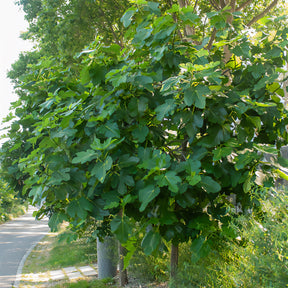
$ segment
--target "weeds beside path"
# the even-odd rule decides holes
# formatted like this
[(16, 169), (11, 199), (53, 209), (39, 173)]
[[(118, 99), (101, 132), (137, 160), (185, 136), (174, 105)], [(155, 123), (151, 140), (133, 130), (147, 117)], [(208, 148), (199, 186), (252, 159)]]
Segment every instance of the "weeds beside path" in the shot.
[(15, 203), (9, 207), (8, 208), (1, 206), (0, 209), (0, 225), (17, 218), (27, 213), (28, 209), (28, 204), (23, 203), (22, 205), (18, 200), (15, 200)]

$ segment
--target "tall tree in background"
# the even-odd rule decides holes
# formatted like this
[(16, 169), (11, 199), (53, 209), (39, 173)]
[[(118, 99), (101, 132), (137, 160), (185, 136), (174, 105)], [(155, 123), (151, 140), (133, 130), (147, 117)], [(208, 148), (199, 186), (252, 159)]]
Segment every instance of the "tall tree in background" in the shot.
[(11, 80), (17, 83), (22, 74), (28, 73), (26, 65), (37, 62), (42, 57), (56, 57), (67, 65), (68, 61), (74, 62), (73, 58), (77, 52), (79, 53), (82, 49), (97, 37), (102, 37), (102, 41), (107, 44), (116, 43), (122, 46), (123, 38), (124, 28), (120, 21), (121, 16), (129, 6), (128, 0), (120, 1), (113, 0), (97, 1), (92, 0), (88, 1), (63, 1), (21, 0), (16, 3), (25, 11), (25, 19), (29, 22), (29, 27), (27, 32), (22, 33), (21, 38), (35, 42), (34, 52), (21, 53), (19, 59), (12, 66), (11, 72), (9, 70), (8, 76)]
[(22, 6), (26, 16), (26, 20), (30, 23), (28, 31), (22, 35), (23, 38), (36, 41), (43, 51), (44, 55), (51, 55), (56, 56), (60, 55), (68, 57), (72, 57), (78, 52), (95, 39), (96, 36), (101, 36), (106, 44), (116, 43), (122, 46), (123, 36), (123, 27), (119, 21), (123, 13), (128, 7), (128, 0), (121, 1), (115, 0), (96, 1), (92, 0), (69, 0), (71, 1), (61, 0), (57, 1), (49, 0), (41, 1), (21, 0), (16, 3)]
[[(235, 237), (228, 224), (234, 212), (228, 196), (235, 193), (243, 211), (256, 207), (252, 197), (255, 190), (273, 187), (278, 175), (286, 177), (279, 168), (288, 164), (282, 159), (269, 163), (263, 160), (262, 153), (268, 152), (278, 157), (280, 147), (287, 144), (287, 114), (282, 99), (284, 95), (279, 75), (286, 72), (283, 68), (287, 59), (287, 30), (283, 16), (276, 17), (277, 1), (178, 1), (136, 1), (121, 18), (126, 36), (117, 42), (111, 31), (109, 43), (99, 36), (73, 59), (58, 37), (55, 46), (46, 46), (46, 29), (37, 16), (42, 4), (50, 1), (23, 1), (32, 18), (37, 20), (34, 34), (47, 56), (28, 68), (17, 81), (20, 86), (18, 103), (14, 104), (16, 115), (20, 118), (15, 120), (8, 135), (11, 139), (2, 146), (1, 165), (6, 171), (7, 180), (22, 184), (25, 193), (40, 205), (39, 215), (50, 213), (50, 227), (54, 228), (65, 219), (78, 229), (85, 229), (89, 219), (103, 220), (96, 233), (113, 232), (128, 250), (127, 260), (133, 251), (133, 241), (141, 231), (144, 235), (141, 246), (148, 255), (172, 242), (173, 252), (172, 275), (176, 266), (178, 244), (192, 239), (192, 249), (195, 261), (215, 248), (215, 237)], [(60, 12), (53, 5), (52, 24)], [(70, 61), (66, 67), (61, 57)], [(99, 2), (91, 1), (91, 9)], [(74, 36), (78, 29), (70, 29)], [(114, 19), (120, 28), (119, 18)]]

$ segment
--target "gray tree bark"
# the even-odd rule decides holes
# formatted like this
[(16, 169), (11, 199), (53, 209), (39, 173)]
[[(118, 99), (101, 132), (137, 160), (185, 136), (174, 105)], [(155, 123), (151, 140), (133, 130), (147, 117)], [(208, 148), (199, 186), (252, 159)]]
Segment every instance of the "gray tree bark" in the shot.
[(125, 248), (122, 246), (120, 242), (118, 247), (119, 251), (119, 283), (121, 287), (126, 286), (124, 285), (128, 284), (128, 278), (127, 269), (124, 269), (124, 257), (125, 257), (127, 252)]
[(178, 244), (177, 246), (172, 244), (171, 249), (171, 255), (170, 262), (171, 268), (170, 277), (174, 280), (177, 274), (178, 263), (179, 253), (179, 248)]
[(117, 250), (117, 244), (116, 240), (112, 237), (105, 237), (103, 242), (101, 242), (98, 237), (97, 240), (97, 251), (98, 273), (98, 279), (112, 278), (116, 276), (117, 272), (118, 255)]

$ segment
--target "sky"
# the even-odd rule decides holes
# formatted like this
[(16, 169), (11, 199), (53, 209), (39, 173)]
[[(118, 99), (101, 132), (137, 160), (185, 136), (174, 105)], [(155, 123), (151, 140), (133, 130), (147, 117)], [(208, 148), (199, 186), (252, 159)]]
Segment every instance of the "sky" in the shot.
[[(2, 119), (6, 117), (9, 113), (10, 102), (14, 102), (17, 98), (13, 91), (13, 86), (10, 81), (10, 80), (6, 78), (7, 71), (11, 69), (11, 64), (15, 62), (18, 58), (19, 53), (22, 51), (26, 51), (31, 50), (32, 44), (19, 38), (21, 32), (25, 31), (28, 25), (24, 18), (24, 12), (20, 10), (20, 7), (13, 3), (17, 0), (0, 0), (0, 123), (2, 122)], [(5, 126), (5, 125), (0, 124), (1, 128)]]

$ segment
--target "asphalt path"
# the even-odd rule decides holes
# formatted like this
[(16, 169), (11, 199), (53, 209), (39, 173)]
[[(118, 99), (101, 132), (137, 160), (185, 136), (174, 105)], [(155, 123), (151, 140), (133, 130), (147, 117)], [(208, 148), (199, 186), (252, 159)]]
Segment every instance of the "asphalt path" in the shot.
[(20, 263), (24, 263), (21, 260), (25, 258), (33, 246), (41, 240), (41, 238), (49, 232), (48, 223), (47, 218), (46, 220), (36, 221), (32, 215), (33, 211), (33, 208), (29, 208), (28, 213), (20, 217), (1, 225), (0, 226), (0, 288), (11, 288), (14, 283), (16, 279), (17, 272), (19, 272)]

